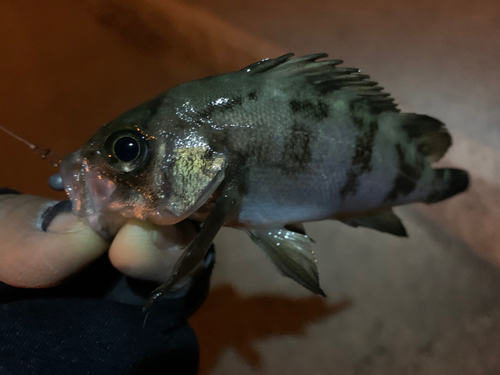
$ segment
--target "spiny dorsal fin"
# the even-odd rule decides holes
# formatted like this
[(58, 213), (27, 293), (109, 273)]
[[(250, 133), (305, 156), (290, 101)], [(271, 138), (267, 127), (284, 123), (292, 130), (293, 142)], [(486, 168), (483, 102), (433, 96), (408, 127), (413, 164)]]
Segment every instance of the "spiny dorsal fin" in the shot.
[(250, 74), (273, 74), (273, 77), (291, 79), (303, 79), (307, 83), (311, 85), (322, 95), (342, 89), (349, 90), (373, 108), (382, 111), (390, 111), (399, 112), (395, 103), (388, 93), (382, 92), (383, 88), (378, 86), (376, 82), (367, 80), (371, 77), (367, 75), (361, 74), (359, 69), (346, 67), (337, 67), (344, 62), (341, 60), (328, 60), (316, 61), (329, 56), (325, 53), (313, 54), (291, 59), (294, 53), (290, 53), (273, 59), (266, 59), (251, 65), (241, 70)]
[(369, 228), (401, 237), (408, 237), (407, 231), (399, 218), (394, 213), (390, 207), (389, 209), (379, 210), (375, 213), (370, 213), (365, 216), (353, 216), (339, 220), (352, 227), (364, 227)]
[(295, 54), (289, 53), (273, 59), (267, 58), (252, 64), (240, 70), (253, 74), (262, 73), (282, 64)]
[(431, 163), (436, 162), (443, 157), (452, 143), (452, 140), (450, 135), (442, 122), (434, 118), (425, 115), (421, 115), (411, 113), (407, 113), (399, 115), (402, 122), (401, 126), (412, 142), (416, 142), (418, 149), (426, 158)]

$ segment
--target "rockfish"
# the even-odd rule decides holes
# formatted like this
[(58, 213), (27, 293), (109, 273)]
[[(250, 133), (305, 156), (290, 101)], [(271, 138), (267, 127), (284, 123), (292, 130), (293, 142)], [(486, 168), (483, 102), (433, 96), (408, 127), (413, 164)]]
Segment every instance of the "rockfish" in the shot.
[(303, 230), (302, 222), (335, 219), (354, 227), (363, 226), (400, 236), (407, 236), (404, 226), (392, 211), (392, 207), (414, 202), (435, 203), (467, 190), (469, 178), (465, 171), (457, 169), (434, 169), (430, 165), (440, 159), (451, 145), (451, 138), (442, 122), (429, 116), (400, 112), (390, 95), (356, 68), (339, 67), (341, 60), (322, 60), (327, 54), (315, 54), (297, 58), (288, 54), (274, 59), (266, 59), (234, 72), (202, 79), (180, 85), (127, 112), (103, 127), (78, 151), (65, 158), (61, 166), (61, 176), (75, 213), (88, 219), (92, 228), (103, 235), (112, 236), (128, 217), (148, 220), (161, 226), (172, 225), (189, 218), (204, 222), (200, 231), (181, 256), (167, 282), (154, 292), (148, 306), (194, 269), (204, 257), (217, 232), (223, 225), (244, 230), (269, 256), (283, 275), (290, 277), (313, 292), (322, 295), (311, 242)]

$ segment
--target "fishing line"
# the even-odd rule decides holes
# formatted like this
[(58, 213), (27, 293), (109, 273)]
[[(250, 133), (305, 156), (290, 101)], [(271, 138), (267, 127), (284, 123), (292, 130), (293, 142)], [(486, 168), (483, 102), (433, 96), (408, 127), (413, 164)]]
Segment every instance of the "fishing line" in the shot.
[(42, 158), (50, 162), (54, 167), (58, 167), (62, 160), (62, 157), (61, 157), (55, 153), (49, 148), (44, 147), (35, 145), (31, 143), (25, 139), (19, 136), (10, 130), (1, 125), (0, 124), (0, 129), (12, 137), (28, 146), (31, 149)]

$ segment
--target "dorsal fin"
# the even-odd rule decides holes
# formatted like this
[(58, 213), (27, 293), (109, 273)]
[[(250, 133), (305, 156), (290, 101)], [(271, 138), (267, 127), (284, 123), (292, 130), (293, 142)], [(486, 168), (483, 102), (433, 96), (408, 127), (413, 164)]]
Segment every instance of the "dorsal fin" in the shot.
[(279, 65), (284, 63), (294, 55), (293, 53), (289, 53), (279, 57), (271, 59), (267, 58), (252, 64), (240, 70), (245, 71), (252, 74), (262, 73)]
[(240, 71), (252, 74), (273, 74), (273, 77), (289, 79), (301, 79), (315, 88), (321, 95), (325, 95), (331, 92), (343, 89), (347, 90), (359, 96), (361, 100), (372, 107), (382, 111), (388, 111), (399, 112), (395, 103), (388, 93), (384, 93), (382, 87), (378, 86), (376, 82), (370, 80), (368, 75), (360, 74), (360, 69), (345, 67), (337, 67), (344, 62), (341, 60), (326, 60), (316, 61), (329, 56), (325, 53), (321, 53), (313, 54), (291, 59), (294, 53), (290, 53), (273, 59), (266, 59), (248, 66)]

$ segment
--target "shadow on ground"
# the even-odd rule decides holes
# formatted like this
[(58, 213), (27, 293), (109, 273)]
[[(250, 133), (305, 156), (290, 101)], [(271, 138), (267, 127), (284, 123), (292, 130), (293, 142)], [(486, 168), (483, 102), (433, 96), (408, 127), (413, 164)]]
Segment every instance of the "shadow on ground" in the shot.
[(200, 375), (207, 375), (211, 373), (227, 348), (232, 348), (251, 366), (258, 369), (262, 367), (262, 358), (255, 346), (256, 342), (273, 336), (286, 335), (305, 336), (309, 325), (333, 315), (341, 313), (351, 305), (350, 301), (345, 300), (333, 305), (329, 304), (325, 298), (314, 296), (306, 298), (293, 298), (276, 295), (256, 295), (248, 296), (240, 295), (232, 285), (220, 285), (212, 289), (205, 303), (189, 320), (197, 335), (200, 346)]

